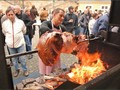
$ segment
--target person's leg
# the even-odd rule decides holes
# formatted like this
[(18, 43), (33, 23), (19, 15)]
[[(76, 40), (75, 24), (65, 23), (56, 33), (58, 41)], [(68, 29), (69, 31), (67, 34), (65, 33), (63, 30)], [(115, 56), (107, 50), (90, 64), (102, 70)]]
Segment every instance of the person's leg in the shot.
[(52, 73), (53, 66), (46, 66), (46, 75), (50, 75), (48, 74)]
[(61, 70), (61, 65), (60, 58), (59, 56), (57, 60), (59, 61), (55, 62), (57, 63), (53, 65), (52, 72), (55, 72), (56, 74), (59, 73), (60, 68)]
[[(24, 54), (23, 56), (19, 56), (19, 60), (20, 60), (23, 71), (27, 70), (26, 63), (26, 56)], [(25, 48), (23, 44), (22, 46), (21, 46), (18, 48), (17, 49), (18, 53), (21, 53), (25, 51)]]
[[(18, 57), (14, 57), (13, 59), (12, 57), (12, 61), (15, 68), (14, 76), (17, 77), (20, 71), (19, 65), (18, 62)], [(15, 48), (10, 48), (8, 47), (10, 54), (16, 54), (17, 53), (17, 49)]]
[(46, 73), (45, 74), (46, 67), (42, 61), (40, 57), (38, 58), (39, 60), (39, 72), (40, 74), (45, 75)]
[(89, 36), (89, 32), (87, 28), (85, 28), (85, 31), (84, 29), (86, 37), (88, 38)]
[(84, 28), (82, 27), (80, 27), (80, 34), (84, 34)]
[[(32, 49), (32, 44), (30, 40), (29, 35), (24, 35), (24, 37), (26, 45), (26, 51), (31, 51)], [(30, 59), (34, 56), (30, 54), (31, 55), (27, 55), (28, 57), (28, 59)]]
[(79, 35), (80, 31), (80, 27), (77, 27), (75, 31), (75, 35)]
[[(23, 70), (23, 74), (26, 76), (28, 76), (29, 75), (27, 71), (26, 60), (26, 56), (24, 54), (23, 56), (19, 56), (19, 61), (20, 59), (21, 66)], [(25, 46), (23, 45), (18, 48), (17, 49), (18, 53), (21, 53), (25, 51)]]
[[(10, 65), (13, 66), (12, 58), (10, 58)], [(10, 54), (10, 52), (8, 46), (6, 46), (8, 51), (8, 54)]]
[(61, 66), (60, 57), (59, 57), (57, 62), (54, 66), (54, 70), (56, 68), (61, 68)]
[(39, 30), (39, 38), (41, 35), (40, 26), (38, 26)]
[(26, 45), (26, 51), (31, 51), (32, 48), (29, 37), (28, 35), (24, 35), (24, 37)]
[(86, 28), (83, 28), (83, 34), (86, 35)]
[(35, 35), (35, 32), (36, 26), (33, 26), (33, 35)]
[(32, 49), (32, 41), (33, 35), (28, 35), (29, 41), (31, 47), (29, 48), (31, 48), (30, 52)]
[[(28, 35), (30, 43), (31, 49), (31, 50), (28, 51), (32, 51), (32, 42), (33, 35)], [(33, 58), (33, 54), (29, 54), (28, 57), (28, 59), (32, 59)]]
[(86, 35), (88, 39), (90, 34), (89, 33), (88, 27), (86, 29), (87, 32)]
[(52, 67), (50, 66), (46, 66), (42, 61), (40, 57), (39, 60), (39, 73), (42, 75), (49, 75), (51, 73), (52, 69)]
[[(18, 57), (14, 57), (13, 59), (12, 57), (13, 65), (15, 66), (15, 70), (16, 70), (20, 69), (18, 63)], [(8, 47), (10, 54), (16, 54), (17, 53), (17, 49), (15, 48), (10, 48)]]

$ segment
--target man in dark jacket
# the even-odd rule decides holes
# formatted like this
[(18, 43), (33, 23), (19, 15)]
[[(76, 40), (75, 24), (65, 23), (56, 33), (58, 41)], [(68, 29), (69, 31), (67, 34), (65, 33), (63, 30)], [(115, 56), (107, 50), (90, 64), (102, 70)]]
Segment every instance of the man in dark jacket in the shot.
[[(24, 14), (23, 12), (22, 19), (24, 22), (27, 28), (26, 34), (24, 36), (26, 44), (26, 51), (31, 51), (32, 49), (32, 44), (33, 32), (32, 25), (35, 21), (30, 19), (30, 9), (26, 9), (25, 12)], [(31, 59), (32, 57), (32, 55), (29, 55), (28, 59)]]
[(88, 26), (88, 25), (90, 18), (88, 11), (89, 10), (84, 10), (84, 13), (80, 18), (78, 22), (80, 24), (80, 28), (81, 32), (80, 33), (85, 35), (89, 35)]
[[(51, 21), (45, 21), (41, 24), (40, 29), (40, 31), (41, 35), (45, 33), (46, 31), (51, 32), (55, 30), (55, 29), (59, 31), (60, 29), (62, 33), (63, 32), (66, 31), (65, 25), (64, 27), (62, 24), (61, 24), (64, 18), (64, 13), (65, 13), (63, 9), (58, 8), (54, 10), (53, 13), (53, 17)], [(60, 15), (61, 15), (61, 16), (60, 17)]]
[(22, 10), (20, 6), (18, 5), (17, 4), (14, 8), (14, 11), (17, 18), (22, 20)]
[(77, 15), (76, 15), (73, 13), (74, 11), (72, 6), (71, 5), (68, 9), (69, 11), (70, 12), (66, 14), (64, 18), (63, 25), (67, 28), (67, 32), (73, 33), (73, 31), (77, 28), (78, 24), (78, 19)]

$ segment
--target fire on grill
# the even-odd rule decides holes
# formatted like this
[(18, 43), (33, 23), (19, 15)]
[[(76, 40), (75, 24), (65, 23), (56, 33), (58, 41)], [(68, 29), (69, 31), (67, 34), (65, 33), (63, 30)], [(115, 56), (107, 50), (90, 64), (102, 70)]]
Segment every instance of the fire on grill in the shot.
[[(55, 74), (45, 77), (47, 76), (42, 76), (39, 78), (38, 79), (40, 80), (36, 80), (39, 82), (33, 82), (35, 83), (33, 86), (40, 87), (44, 89), (42, 90), (47, 90), (44, 88), (51, 89), (49, 90), (54, 89), (60, 86), (66, 82), (66, 80), (71, 81), (69, 82), (75, 83), (75, 87), (77, 85), (82, 85), (97, 77), (103, 73), (104, 72), (105, 72), (108, 67), (109, 66), (102, 61), (104, 60), (101, 60), (101, 53), (99, 52), (92, 53), (92, 54), (88, 52), (88, 49), (89, 41), (83, 38), (80, 37), (82, 36), (75, 36), (72, 34), (65, 32), (66, 33), (53, 32), (51, 33), (45, 33), (45, 35), (41, 36), (40, 40), (37, 46), (38, 52), (39, 55), (45, 65), (50, 66), (51, 66), (56, 63), (57, 59), (60, 55), (62, 53), (71, 53), (75, 55), (78, 58), (79, 62), (72, 65), (67, 71), (61, 70), (62, 71), (57, 70), (54, 72), (53, 73)], [(29, 85), (24, 85), (24, 88), (29, 88), (25, 86), (31, 86)], [(34, 87), (30, 87), (32, 88)]]
[[(40, 40), (37, 47), (39, 50), (39, 55), (41, 59), (42, 57), (42, 60), (46, 66), (47, 65), (54, 64), (56, 62), (55, 57), (58, 57), (62, 51), (63, 52), (68, 53), (68, 51), (70, 52), (73, 50), (77, 52), (76, 56), (77, 56), (80, 61), (80, 64), (76, 64), (74, 65), (75, 67), (71, 69), (71, 72), (66, 75), (69, 77), (69, 80), (76, 82), (80, 84), (83, 84), (102, 74), (102, 72), (106, 71), (106, 68), (105, 68), (102, 60), (100, 60), (100, 53), (96, 53), (92, 54), (87, 53), (88, 42), (79, 42), (83, 40), (81, 39), (80, 41), (79, 38), (75, 40), (75, 36), (69, 33), (61, 33), (63, 34), (56, 32), (52, 32), (54, 33), (47, 33), (46, 36), (47, 34), (45, 41), (44, 39), (44, 43), (40, 38), (41, 42)], [(53, 53), (54, 54), (50, 55), (47, 54), (51, 54), (49, 53)], [(70, 46), (71, 48), (72, 49), (69, 51)], [(44, 37), (45, 38), (44, 34), (42, 37), (42, 38)], [(69, 47), (69, 48), (66, 49), (66, 47)], [(59, 43), (59, 47), (57, 46)], [(47, 57), (44, 55), (48, 55)], [(45, 51), (43, 50), (44, 48), (45, 50)], [(57, 54), (54, 53), (56, 52)], [(46, 40), (46, 44), (45, 42)]]
[[(57, 58), (60, 56), (60, 53), (71, 53), (72, 51), (72, 50), (76, 52), (76, 56), (80, 61), (80, 63), (78, 64), (74, 64), (72, 68), (70, 68), (70, 71), (65, 74), (64, 74), (62, 78), (65, 78), (73, 82), (80, 84), (84, 84), (103, 73), (105, 70), (106, 72), (106, 67), (107, 67), (104, 63), (100, 58), (100, 53), (97, 52), (93, 54), (89, 54), (87, 50), (88, 50), (88, 46), (89, 42), (82, 38), (81, 39), (78, 35), (77, 37), (72, 34), (66, 32), (62, 33), (58, 32), (53, 32), (51, 33), (45, 33), (45, 35), (42, 35), (37, 46), (38, 52), (39, 55), (45, 65), (50, 66), (56, 63)], [(54, 80), (53, 81), (49, 80), (49, 82), (53, 82)], [(56, 85), (57, 86), (60, 84)]]
[[(81, 52), (80, 58), (81, 56), (81, 60), (80, 64), (74, 64), (74, 66), (71, 70), (71, 72), (67, 74), (69, 78), (70, 81), (75, 82), (80, 84), (84, 84), (93, 79), (94, 78), (95, 78), (100, 75), (104, 72), (106, 71), (106, 66), (103, 65), (105, 65), (101, 59), (100, 58), (100, 53), (89, 54), (86, 52), (82, 53)], [(78, 56), (79, 58), (79, 55)]]
[(48, 76), (42, 76), (36, 79), (31, 80), (31, 82), (27, 83), (28, 79), (25, 84), (25, 81), (21, 81), (24, 82), (23, 87), (25, 87), (21, 89), (33, 89), (48, 90), (53, 90), (61, 85), (67, 81), (67, 80), (74, 83), (78, 85), (81, 85), (86, 83), (100, 75), (104, 72), (106, 71), (106, 67), (108, 67), (107, 65), (103, 63), (104, 62), (100, 60), (100, 53), (89, 54), (86, 52), (84, 53), (80, 53), (83, 54), (81, 58), (81, 62), (79, 63), (74, 63), (71, 67), (70, 69), (66, 70), (56, 70), (53, 75), (53, 73), (52, 73)]

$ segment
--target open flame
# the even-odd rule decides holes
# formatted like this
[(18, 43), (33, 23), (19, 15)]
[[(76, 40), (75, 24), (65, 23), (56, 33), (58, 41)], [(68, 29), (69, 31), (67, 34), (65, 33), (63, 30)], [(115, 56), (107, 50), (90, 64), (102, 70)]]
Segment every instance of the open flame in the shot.
[(87, 52), (79, 54), (79, 56), (78, 56), (81, 61), (81, 63), (80, 64), (76, 64), (75, 63), (74, 68), (72, 68), (71, 72), (67, 74), (70, 80), (74, 82), (76, 82), (80, 84), (84, 84), (100, 75), (101, 74), (105, 71), (106, 71), (106, 68), (105, 68), (102, 60), (100, 60), (100, 54), (98, 53), (93, 54), (89, 54)]

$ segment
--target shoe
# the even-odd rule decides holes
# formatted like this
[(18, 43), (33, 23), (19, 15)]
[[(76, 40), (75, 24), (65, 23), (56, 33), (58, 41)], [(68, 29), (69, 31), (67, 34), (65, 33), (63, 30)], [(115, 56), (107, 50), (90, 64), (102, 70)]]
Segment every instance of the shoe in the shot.
[(15, 71), (13, 75), (15, 77), (17, 77), (19, 75), (20, 71), (20, 69), (19, 69)]
[(23, 74), (26, 78), (29, 74), (27, 70), (23, 72)]

